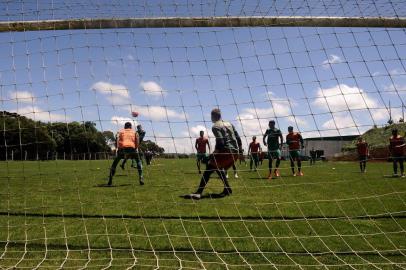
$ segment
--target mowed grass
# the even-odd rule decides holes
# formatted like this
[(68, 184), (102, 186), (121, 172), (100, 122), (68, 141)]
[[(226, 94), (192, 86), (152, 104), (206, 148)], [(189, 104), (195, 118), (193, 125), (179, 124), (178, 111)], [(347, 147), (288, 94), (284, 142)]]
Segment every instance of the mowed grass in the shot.
[(287, 162), (282, 162), (282, 178), (267, 181), (267, 162), (256, 172), (249, 172), (244, 164), (238, 165), (239, 179), (234, 179), (232, 171), (229, 172), (233, 195), (223, 198), (214, 198), (223, 189), (218, 177), (212, 178), (205, 191), (206, 197), (200, 201), (186, 200), (179, 196), (195, 191), (200, 179), (193, 159), (167, 160), (156, 159), (152, 166), (145, 167), (145, 186), (139, 186), (137, 172), (128, 165), (124, 172), (119, 167), (111, 188), (105, 186), (111, 161), (0, 162), (0, 268), (39, 268), (148, 269), (292, 269), (406, 269), (406, 179), (386, 177), (391, 173), (391, 163), (369, 163), (366, 174), (358, 173), (358, 163), (318, 163), (310, 168), (305, 161), (304, 177), (292, 177)]

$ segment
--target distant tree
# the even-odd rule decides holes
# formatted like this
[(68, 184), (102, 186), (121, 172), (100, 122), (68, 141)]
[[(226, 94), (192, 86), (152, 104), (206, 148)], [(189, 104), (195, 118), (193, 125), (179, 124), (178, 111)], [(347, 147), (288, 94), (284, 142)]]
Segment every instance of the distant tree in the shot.
[(140, 146), (141, 151), (145, 152), (148, 151), (155, 152), (153, 153), (161, 154), (165, 152), (164, 148), (163, 148), (159, 146), (154, 142), (153, 142), (150, 140), (145, 140), (147, 141), (143, 141)]
[(115, 146), (116, 140), (114, 133), (112, 131), (106, 130), (108, 131), (103, 131), (102, 133), (105, 141), (108, 146), (110, 146), (110, 148), (113, 146)]

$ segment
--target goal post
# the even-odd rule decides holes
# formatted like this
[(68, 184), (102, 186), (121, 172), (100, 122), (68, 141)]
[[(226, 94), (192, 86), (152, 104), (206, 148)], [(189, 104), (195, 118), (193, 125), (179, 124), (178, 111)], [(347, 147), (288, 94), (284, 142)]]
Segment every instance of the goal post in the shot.
[(262, 17), (258, 16), (242, 17), (228, 16), (226, 17), (168, 17), (146, 18), (140, 18), (84, 19), (58, 20), (32, 21), (16, 21), (0, 22), (0, 32), (17, 31), (61, 30), (86, 29), (135, 28), (170, 28), (193, 27), (375, 27), (402, 28), (406, 27), (406, 17), (321, 17), (299, 16), (270, 16)]

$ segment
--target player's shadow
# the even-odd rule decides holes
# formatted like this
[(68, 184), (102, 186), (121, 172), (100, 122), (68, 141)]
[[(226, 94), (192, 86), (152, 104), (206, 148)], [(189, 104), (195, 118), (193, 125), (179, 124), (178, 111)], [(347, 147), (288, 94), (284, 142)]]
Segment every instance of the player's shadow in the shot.
[(120, 187), (131, 186), (131, 184), (122, 184), (116, 185), (112, 184), (114, 185), (102, 184), (97, 184), (99, 185), (95, 185), (94, 187), (109, 188), (116, 187)]
[(257, 179), (261, 180), (268, 179), (267, 177), (251, 177), (248, 179)]
[(382, 177), (392, 179), (403, 178), (399, 175), (385, 175)]
[(229, 196), (230, 195), (226, 195), (219, 193), (210, 193), (203, 195), (199, 198), (201, 199), (195, 199), (189, 194), (184, 195), (180, 195), (179, 197), (184, 199), (193, 200), (212, 199), (219, 199), (224, 198)]

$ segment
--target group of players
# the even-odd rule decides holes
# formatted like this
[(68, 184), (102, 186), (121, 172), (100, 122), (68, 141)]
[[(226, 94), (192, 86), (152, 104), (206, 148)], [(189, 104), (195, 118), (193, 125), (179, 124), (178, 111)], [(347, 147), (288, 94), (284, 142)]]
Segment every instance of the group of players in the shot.
[[(211, 151), (208, 139), (204, 137), (204, 132), (200, 131), (200, 136), (196, 141), (195, 145), (197, 152), (197, 166), (200, 175), (202, 160), (206, 165), (197, 190), (191, 194), (185, 195), (186, 198), (196, 199), (200, 199), (205, 188), (213, 172), (216, 172), (224, 185), (224, 190), (218, 195), (227, 196), (233, 193), (227, 178), (227, 170), (233, 167), (236, 174), (235, 163), (238, 160), (244, 160), (241, 138), (233, 125), (229, 122), (222, 119), (221, 112), (217, 107), (211, 111), (212, 130), (216, 141), (214, 151), (207, 156), (206, 147)], [(137, 131), (134, 131), (130, 122), (126, 122), (123, 130), (119, 130), (117, 141), (117, 154), (110, 169), (108, 185), (112, 185), (112, 180), (115, 173), (116, 167), (121, 159), (126, 159), (130, 158), (136, 162), (139, 175), (139, 181), (142, 186), (144, 184), (144, 180), (140, 155), (138, 148), (140, 143), (145, 135), (145, 131), (143, 131), (141, 125), (137, 126)], [(269, 121), (269, 127), (263, 135), (263, 142), (266, 147), (269, 161), (269, 173), (268, 178), (271, 179), (280, 176), (279, 168), (281, 159), (281, 150), (283, 143), (283, 138), (282, 133), (275, 125), (275, 120)], [(300, 152), (304, 147), (304, 142), (300, 132), (294, 132), (293, 126), (289, 126), (286, 138), (286, 143), (289, 148), (290, 165), (293, 176), (303, 176)], [(397, 175), (398, 162), (402, 177), (404, 177), (403, 155), (403, 150), (405, 147), (405, 141), (403, 137), (399, 135), (397, 130), (393, 128), (389, 148), (393, 161), (394, 174)], [(366, 162), (369, 155), (368, 144), (360, 137), (357, 144), (361, 172), (366, 172)], [(250, 167), (252, 171), (253, 162), (256, 170), (260, 158), (261, 150), (260, 144), (256, 140), (255, 135), (252, 141), (249, 145), (248, 153), (251, 158)], [(295, 170), (295, 160), (297, 165), (297, 174)], [(273, 160), (275, 160), (275, 167), (273, 170)]]
[[(392, 160), (393, 166), (393, 176), (398, 178), (398, 163), (400, 170), (400, 176), (404, 178), (405, 177), (404, 168), (404, 160), (405, 154), (404, 152), (406, 145), (404, 137), (399, 134), (398, 130), (395, 128), (391, 130), (392, 135), (389, 139), (389, 153)], [(366, 171), (366, 167), (367, 161), (369, 157), (369, 150), (368, 143), (360, 136), (356, 145), (358, 154), (360, 170), (364, 174)]]
[[(281, 155), (281, 150), (283, 143), (283, 138), (282, 133), (275, 125), (275, 121), (271, 120), (269, 123), (269, 127), (263, 135), (263, 143), (267, 148), (266, 156), (269, 161), (268, 165), (269, 171), (268, 178), (271, 179), (280, 176), (279, 168), (282, 156)], [(304, 142), (300, 132), (294, 132), (292, 125), (288, 129), (288, 133), (286, 136), (286, 143), (289, 148), (289, 156), (291, 168), (293, 176), (303, 176), (302, 165), (300, 155), (301, 148), (304, 148)], [(254, 170), (256, 171), (259, 164), (265, 158), (265, 153), (262, 149), (260, 143), (256, 141), (256, 136), (253, 136), (248, 148), (248, 154), (250, 161), (250, 171)], [(196, 139), (195, 146), (197, 153), (197, 167), (200, 175), (201, 171), (201, 162), (205, 163), (208, 159), (208, 155), (206, 151), (207, 147), (210, 153), (210, 144), (208, 140), (204, 135), (204, 131), (200, 131), (200, 137)], [(297, 174), (295, 171), (295, 160), (297, 164)], [(273, 160), (275, 160), (275, 167), (273, 170)], [(234, 170), (236, 178), (238, 178), (235, 168)]]

